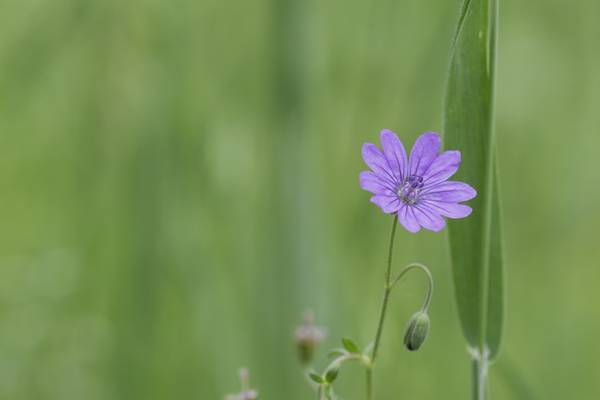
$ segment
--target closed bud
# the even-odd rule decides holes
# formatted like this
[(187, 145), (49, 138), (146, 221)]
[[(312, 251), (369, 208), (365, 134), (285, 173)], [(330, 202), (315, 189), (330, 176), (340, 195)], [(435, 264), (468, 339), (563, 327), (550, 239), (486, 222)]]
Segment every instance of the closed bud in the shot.
[(428, 334), (430, 324), (430, 320), (427, 314), (423, 311), (419, 311), (412, 316), (409, 321), (405, 332), (404, 339), (404, 343), (407, 349), (411, 351), (415, 351), (418, 350), (425, 340)]

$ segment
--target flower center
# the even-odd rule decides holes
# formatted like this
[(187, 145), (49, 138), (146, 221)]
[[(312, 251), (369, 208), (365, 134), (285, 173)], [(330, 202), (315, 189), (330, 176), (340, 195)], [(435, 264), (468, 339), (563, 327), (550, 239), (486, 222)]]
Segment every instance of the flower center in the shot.
[(418, 200), (419, 194), (424, 185), (423, 181), (423, 177), (416, 175), (411, 175), (398, 189), (397, 193), (401, 200), (405, 203), (411, 205), (415, 204)]

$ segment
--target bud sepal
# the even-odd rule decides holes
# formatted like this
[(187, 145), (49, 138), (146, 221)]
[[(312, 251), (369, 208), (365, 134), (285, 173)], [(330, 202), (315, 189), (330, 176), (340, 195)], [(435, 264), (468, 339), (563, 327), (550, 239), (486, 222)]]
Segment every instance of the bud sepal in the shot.
[(430, 323), (430, 319), (426, 312), (422, 311), (419, 311), (412, 316), (408, 322), (404, 337), (404, 346), (410, 351), (415, 351), (419, 349), (426, 339), (429, 331)]

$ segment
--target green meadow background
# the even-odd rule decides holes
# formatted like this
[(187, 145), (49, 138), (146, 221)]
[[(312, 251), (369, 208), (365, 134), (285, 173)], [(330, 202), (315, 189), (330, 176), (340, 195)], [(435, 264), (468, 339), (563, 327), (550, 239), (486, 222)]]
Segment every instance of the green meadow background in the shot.
[[(361, 143), (377, 141), (380, 128), (392, 128), (409, 145), (424, 130), (439, 130), (450, 41), (459, 10), (459, 0), (300, 0), (0, 0), (0, 400), (217, 399), (238, 390), (237, 369), (248, 366), (252, 382), (265, 400), (314, 398), (302, 377), (291, 335), (304, 309), (310, 308), (329, 333), (318, 359), (344, 335), (365, 345), (374, 336), (391, 220), (368, 202), (369, 194), (358, 188)], [(595, 0), (503, 0), (501, 6), (497, 101), (497, 134), (504, 217), (507, 282), (507, 317), (502, 355), (491, 371), (491, 399), (593, 399), (598, 397), (600, 270), (600, 168), (598, 163), (600, 91), (600, 3)], [(404, 324), (421, 303), (427, 285), (422, 276), (410, 274), (394, 293), (377, 369), (376, 383), (380, 399), (467, 399), (470, 392), (470, 367), (454, 304), (446, 232), (410, 234), (402, 230), (397, 237), (396, 267), (417, 259), (431, 267), (436, 285), (431, 311), (432, 331), (422, 350), (410, 354), (401, 346)], [(350, 366), (339, 375), (339, 393), (345, 400), (363, 399), (363, 371)]]

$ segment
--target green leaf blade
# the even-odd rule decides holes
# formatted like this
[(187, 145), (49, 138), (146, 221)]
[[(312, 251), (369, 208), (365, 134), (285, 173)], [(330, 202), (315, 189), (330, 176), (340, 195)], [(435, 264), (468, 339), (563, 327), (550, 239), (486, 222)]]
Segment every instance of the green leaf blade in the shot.
[(337, 377), (339, 373), (339, 366), (335, 365), (337, 366), (333, 366), (326, 371), (325, 376), (325, 381), (328, 383), (333, 383)]
[(360, 349), (356, 343), (352, 340), (349, 338), (343, 338), (342, 341), (343, 347), (350, 353), (351, 353), (355, 354), (360, 353)]
[(310, 379), (316, 383), (321, 384), (326, 383), (325, 379), (324, 379), (319, 375), (318, 374), (313, 372), (309, 372), (308, 375)]
[(482, 352), (489, 351), (489, 358), (494, 358), (500, 347), (502, 328), (503, 304), (503, 273), (502, 268), (500, 218), (497, 186), (494, 167), (494, 88), (497, 4), (496, 0), (465, 0), (462, 9), (453, 43), (444, 110), (444, 125), (445, 143), (447, 148), (460, 150), (462, 154), (462, 165), (454, 179), (470, 183), (478, 192), (478, 196), (469, 203), (473, 208), (473, 214), (465, 219), (448, 222), (456, 301), (463, 331), (469, 346)]
[(487, 346), (490, 353), (488, 357), (491, 361), (496, 357), (499, 351), (501, 343), (504, 318), (504, 282), (503, 259), (501, 222), (501, 212), (499, 192), (499, 184), (497, 176), (497, 168), (494, 164), (494, 181), (492, 190), (490, 246), (488, 273), (488, 294), (486, 338)]

